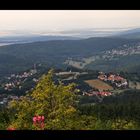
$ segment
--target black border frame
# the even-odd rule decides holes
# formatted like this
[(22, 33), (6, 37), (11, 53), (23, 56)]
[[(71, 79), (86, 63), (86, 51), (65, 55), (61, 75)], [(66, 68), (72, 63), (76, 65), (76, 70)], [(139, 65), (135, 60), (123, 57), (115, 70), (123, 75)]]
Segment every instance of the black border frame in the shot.
[[(139, 4), (131, 0), (132, 1), (129, 0), (123, 3), (123, 2), (118, 0), (114, 1), (115, 0), (110, 1), (104, 0), (94, 0), (90, 1), (74, 0), (59, 0), (53, 1), (55, 0), (43, 1), (35, 1), (37, 0), (31, 1), (23, 1), (17, 0), (19, 1), (8, 0), (10, 1), (3, 1), (0, 5), (0, 10), (139, 10), (140, 7)], [(0, 139), (3, 140), (7, 139), (5, 140), (26, 139), (42, 140), (53, 139), (76, 140), (78, 139), (83, 140), (110, 139), (110, 140), (115, 139), (126, 139), (130, 138), (135, 140), (140, 138), (140, 131), (135, 130), (133, 131), (128, 131), (130, 130), (124, 131), (119, 131), (113, 130), (115, 131), (105, 130), (101, 130), (83, 131), (85, 130), (79, 131), (75, 130), (77, 131), (72, 130), (68, 131), (66, 130), (62, 131), (58, 130), (59, 131), (54, 130), (44, 131), (19, 131), (17, 130), (13, 131), (1, 130), (0, 133)]]

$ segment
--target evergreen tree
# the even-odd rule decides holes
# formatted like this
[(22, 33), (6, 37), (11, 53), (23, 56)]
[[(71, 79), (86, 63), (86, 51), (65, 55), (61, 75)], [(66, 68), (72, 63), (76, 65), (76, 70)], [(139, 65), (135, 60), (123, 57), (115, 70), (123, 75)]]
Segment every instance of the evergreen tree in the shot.
[(20, 98), (20, 100), (16, 101), (12, 101), (9, 106), (9, 108), (13, 117), (11, 117), (11, 123), (8, 127), (13, 127), (16, 129), (42, 129), (34, 125), (32, 120), (34, 116), (44, 116), (45, 120), (43, 129), (71, 129), (74, 128), (74, 123), (73, 125), (76, 116), (77, 116), (76, 104), (75, 99), (76, 99), (75, 92), (76, 92), (74, 84), (70, 84), (66, 86), (64, 86), (61, 82), (57, 85), (54, 84), (53, 79), (53, 72), (51, 69), (48, 74), (49, 75), (43, 75), (39, 82), (35, 88), (32, 93), (29, 93), (25, 96)]

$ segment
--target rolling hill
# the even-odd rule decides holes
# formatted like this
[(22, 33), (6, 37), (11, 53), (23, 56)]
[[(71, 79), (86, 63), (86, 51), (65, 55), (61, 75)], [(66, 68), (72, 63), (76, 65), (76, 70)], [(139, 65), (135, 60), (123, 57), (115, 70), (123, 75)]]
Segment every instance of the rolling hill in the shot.
[[(35, 63), (41, 63), (47, 66), (48, 67), (57, 67), (62, 68), (67, 66), (68, 65), (63, 63), (68, 59), (71, 58), (75, 60), (81, 60), (84, 58), (93, 57), (91, 56), (97, 55), (101, 57), (102, 53), (109, 50), (116, 49), (126, 44), (130, 46), (134, 46), (134, 45), (139, 43), (140, 41), (139, 39), (132, 39), (108, 37), (96, 37), (92, 38), (76, 40), (59, 40), (43, 41), (30, 43), (14, 44), (0, 47), (0, 75), (4, 75), (20, 71), (26, 69), (30, 67)], [(126, 62), (121, 61), (119, 60), (116, 64), (116, 60), (108, 61), (102, 61), (102, 63), (107, 64), (102, 69), (112, 70), (114, 69), (123, 62), (123, 66), (128, 65), (133, 63), (133, 56), (128, 56), (132, 59), (129, 60), (129, 58), (125, 59)], [(93, 65), (99, 63), (97, 62), (103, 60), (101, 59), (94, 62), (88, 67), (86, 68), (99, 69), (99, 65)], [(136, 61), (138, 64), (139, 65), (139, 61)]]

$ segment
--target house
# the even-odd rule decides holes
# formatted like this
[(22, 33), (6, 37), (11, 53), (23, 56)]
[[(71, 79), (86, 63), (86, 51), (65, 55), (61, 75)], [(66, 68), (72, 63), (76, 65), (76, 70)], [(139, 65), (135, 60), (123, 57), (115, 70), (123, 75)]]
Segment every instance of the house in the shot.
[(124, 78), (120, 76), (115, 76), (114, 79), (116, 81), (120, 81), (124, 80)]
[(109, 75), (107, 79), (110, 81), (113, 81), (114, 83), (115, 79), (115, 75), (111, 74), (112, 75)]
[(103, 74), (102, 74), (98, 76), (98, 79), (102, 80), (107, 81), (107, 76)]

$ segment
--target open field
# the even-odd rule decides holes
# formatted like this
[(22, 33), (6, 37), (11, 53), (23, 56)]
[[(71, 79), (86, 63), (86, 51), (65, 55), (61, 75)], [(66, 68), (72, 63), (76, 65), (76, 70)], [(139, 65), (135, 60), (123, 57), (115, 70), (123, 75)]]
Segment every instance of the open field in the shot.
[(136, 89), (140, 89), (140, 82), (137, 82), (129, 81), (129, 88)]
[(84, 81), (88, 84), (90, 84), (88, 85), (99, 90), (113, 90), (113, 87), (106, 83), (100, 80), (96, 79), (94, 80), (88, 80)]

